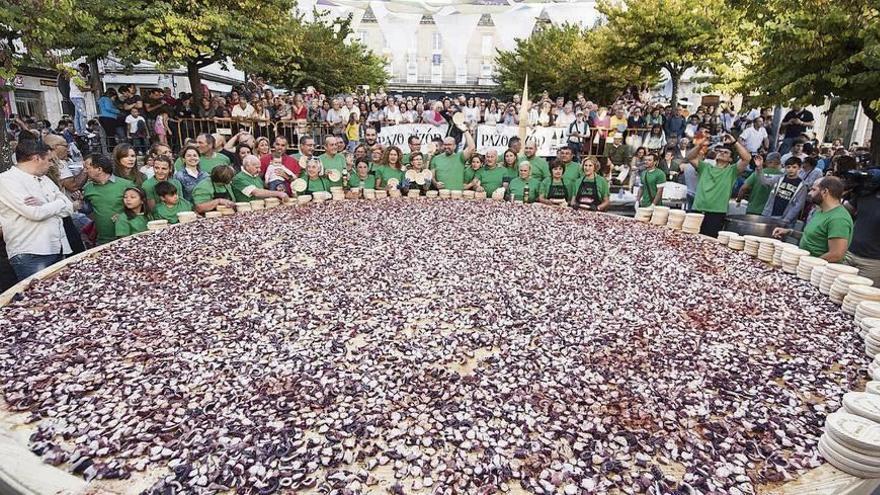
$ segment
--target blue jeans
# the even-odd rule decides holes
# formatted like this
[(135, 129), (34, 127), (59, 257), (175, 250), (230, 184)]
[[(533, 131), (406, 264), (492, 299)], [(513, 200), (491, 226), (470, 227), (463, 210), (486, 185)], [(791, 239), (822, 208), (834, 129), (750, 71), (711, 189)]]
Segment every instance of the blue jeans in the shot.
[(796, 137), (792, 137), (788, 138), (784, 138), (778, 150), (777, 151), (782, 155), (784, 155), (790, 151), (793, 145), (798, 138)]
[(22, 253), (15, 256), (9, 259), (10, 264), (20, 281), (64, 259), (63, 254), (46, 255), (42, 255)]
[(87, 127), (87, 121), (86, 102), (84, 98), (74, 97), (70, 99), (75, 108), (75, 114), (73, 120), (75, 130), (77, 134), (83, 134)]

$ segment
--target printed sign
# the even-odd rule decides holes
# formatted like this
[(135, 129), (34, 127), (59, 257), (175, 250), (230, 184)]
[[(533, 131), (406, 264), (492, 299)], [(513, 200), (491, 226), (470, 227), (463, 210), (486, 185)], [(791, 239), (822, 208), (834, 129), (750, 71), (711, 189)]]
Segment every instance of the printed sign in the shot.
[(378, 141), (384, 146), (397, 146), (405, 153), (409, 153), (408, 138), (413, 135), (417, 135), (421, 140), (422, 152), (426, 154), (431, 141), (437, 138), (443, 139), (447, 134), (448, 124), (437, 126), (426, 124), (400, 124), (398, 125), (382, 127), (378, 136)]
[[(476, 146), (478, 152), (483, 153), (490, 149), (495, 149), (500, 155), (507, 149), (510, 138), (518, 136), (519, 130), (518, 126), (495, 125), (479, 125), (477, 129)], [(558, 149), (568, 143), (568, 129), (552, 127), (531, 127), (526, 129), (526, 141), (534, 141), (537, 146), (537, 155), (546, 157), (555, 156)]]

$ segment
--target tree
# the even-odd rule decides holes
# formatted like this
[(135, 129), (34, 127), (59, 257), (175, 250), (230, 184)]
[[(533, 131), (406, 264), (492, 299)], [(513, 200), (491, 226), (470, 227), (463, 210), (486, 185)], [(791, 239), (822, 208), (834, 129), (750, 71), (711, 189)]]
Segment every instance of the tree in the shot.
[(576, 25), (566, 24), (562, 26), (551, 25), (541, 29), (526, 39), (518, 39), (516, 48), (512, 51), (498, 51), (495, 62), (497, 69), (495, 80), (499, 85), (499, 93), (508, 96), (521, 92), (526, 73), (528, 73), (530, 89), (538, 92), (545, 91), (553, 95), (562, 95), (572, 100), (578, 92), (583, 92), (586, 98), (603, 103), (611, 103), (629, 84), (640, 81), (639, 71), (631, 67), (622, 66), (610, 72), (599, 61), (601, 51), (604, 47), (602, 30), (583, 30)]
[(293, 12), (295, 0), (239, 0), (232, 2), (221, 0), (159, 0), (142, 4), (146, 19), (135, 28), (130, 38), (132, 53), (143, 54), (143, 58), (157, 63), (162, 67), (185, 66), (194, 97), (192, 102), (197, 108), (201, 103), (201, 79), (199, 70), (214, 63), (225, 65), (230, 61), (238, 68), (247, 72), (260, 73), (296, 51), (297, 40)]
[[(58, 54), (53, 50), (59, 45), (59, 37), (64, 30), (81, 16), (73, 7), (72, 0), (7, 0), (0, 10), (0, 84), (0, 102), (6, 102), (6, 94), (10, 89), (10, 81), (14, 79), (22, 66), (54, 66), (59, 60)], [(0, 108), (0, 171), (7, 169), (12, 164), (10, 147), (6, 130), (6, 111)]]
[(724, 35), (734, 13), (724, 5), (713, 1), (697, 2), (690, 0), (625, 0), (621, 2), (601, 0), (596, 8), (607, 17), (606, 41), (612, 49), (604, 51), (604, 62), (610, 68), (639, 67), (641, 76), (645, 77), (657, 74), (664, 70), (668, 73), (672, 86), (672, 101), (677, 102), (681, 77), (690, 69), (703, 72), (720, 63), (727, 46), (737, 47), (737, 41)]
[(880, 10), (874, 0), (848, 0), (837, 2), (827, 2), (823, 0), (771, 0), (741, 5), (744, 18), (760, 28), (747, 32), (757, 47), (756, 54), (746, 66), (746, 74), (739, 81), (738, 90), (744, 94), (750, 94), (758, 104), (787, 104), (793, 100), (806, 104), (822, 105), (828, 97), (834, 104), (856, 102), (861, 104), (866, 114), (872, 121), (871, 152), (874, 163), (880, 163)]
[(331, 20), (315, 11), (315, 21), (306, 23), (300, 15), (297, 19), (297, 50), (289, 53), (274, 65), (266, 67), (260, 72), (270, 84), (295, 90), (307, 85), (313, 85), (326, 94), (337, 94), (355, 90), (357, 85), (368, 85), (372, 87), (384, 87), (388, 78), (383, 60), (359, 42), (347, 42), (346, 38), (353, 33), (351, 29), (351, 17)]

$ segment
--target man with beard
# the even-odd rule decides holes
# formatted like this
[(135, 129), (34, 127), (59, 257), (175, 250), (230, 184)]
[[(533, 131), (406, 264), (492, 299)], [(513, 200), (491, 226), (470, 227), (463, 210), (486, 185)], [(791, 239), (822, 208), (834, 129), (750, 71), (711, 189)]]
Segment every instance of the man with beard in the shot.
[(465, 150), (459, 152), (455, 152), (456, 143), (454, 138), (450, 137), (444, 138), (441, 153), (432, 158), (430, 165), (435, 174), (434, 179), (437, 184), (438, 188), (463, 191), (464, 183), (464, 171), (467, 163), (475, 151), (475, 143), (470, 131), (463, 131), (466, 142)]
[[(805, 227), (799, 244), (800, 248), (809, 251), (812, 256), (820, 257), (831, 263), (838, 263), (843, 260), (852, 238), (854, 224), (851, 216), (847, 209), (840, 203), (844, 190), (844, 183), (836, 177), (828, 176), (814, 182), (808, 194), (808, 200), (817, 206)], [(777, 228), (773, 232), (773, 237), (782, 238), (791, 233), (791, 229)]]

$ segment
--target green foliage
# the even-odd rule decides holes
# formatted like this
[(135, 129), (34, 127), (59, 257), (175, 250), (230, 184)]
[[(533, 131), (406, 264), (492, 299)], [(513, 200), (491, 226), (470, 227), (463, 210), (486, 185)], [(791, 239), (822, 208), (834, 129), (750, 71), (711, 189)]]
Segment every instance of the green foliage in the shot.
[(669, 72), (673, 85), (674, 98), (677, 98), (677, 87), (681, 76), (689, 69), (700, 71), (708, 70), (721, 63), (727, 47), (737, 47), (740, 42), (726, 33), (735, 14), (718, 0), (699, 2), (691, 0), (627, 0), (620, 2), (608, 0), (601, 0), (596, 8), (608, 18), (604, 29), (607, 35), (605, 40), (610, 49), (603, 51), (604, 61), (609, 67), (638, 67), (642, 77), (656, 75), (663, 69)]
[(306, 23), (299, 16), (295, 34), (298, 41), (297, 50), (290, 52), (273, 65), (265, 67), (256, 73), (264, 75), (267, 81), (274, 85), (297, 91), (307, 85), (313, 85), (329, 95), (353, 91), (359, 85), (368, 85), (372, 87), (383, 87), (387, 81), (384, 60), (358, 42), (346, 42), (346, 38), (353, 33), (351, 29), (351, 18), (330, 20), (315, 11), (315, 21)]
[(782, 103), (795, 99), (807, 104), (822, 104), (826, 98), (837, 98), (842, 102), (861, 102), (880, 111), (880, 12), (878, 4), (871, 0), (855, 0), (832, 2), (821, 0), (792, 1), (788, 0), (773, 0), (759, 5), (746, 4), (744, 13), (756, 28), (751, 34), (758, 42), (757, 52), (748, 65), (748, 74), (740, 80), (739, 90), (746, 94), (754, 94), (757, 100), (765, 104)]
[(53, 50), (59, 46), (63, 31), (83, 16), (74, 7), (73, 0), (5, 0), (0, 12), (0, 77), (8, 80), (14, 76), (22, 65), (54, 65), (61, 58)]
[(499, 86), (499, 92), (507, 96), (521, 92), (525, 76), (528, 72), (530, 91), (537, 93), (547, 90), (550, 95), (562, 95), (573, 99), (578, 92), (583, 92), (586, 98), (603, 103), (611, 103), (629, 83), (640, 81), (638, 71), (630, 67), (619, 67), (610, 71), (599, 62), (600, 53), (604, 46), (602, 30), (583, 30), (575, 25), (566, 24), (562, 26), (547, 26), (526, 39), (518, 39), (515, 51), (498, 51), (496, 58), (497, 73), (495, 79)]

